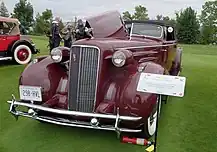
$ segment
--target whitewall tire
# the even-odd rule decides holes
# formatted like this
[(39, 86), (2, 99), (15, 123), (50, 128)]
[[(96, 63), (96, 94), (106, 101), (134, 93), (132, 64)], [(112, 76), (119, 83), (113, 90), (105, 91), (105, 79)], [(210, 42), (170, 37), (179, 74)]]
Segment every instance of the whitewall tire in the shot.
[(159, 114), (160, 116), (161, 102), (161, 98), (158, 97), (157, 99), (157, 103), (155, 108), (154, 108), (152, 113), (151, 114), (148, 118), (146, 123), (144, 123), (144, 128), (142, 137), (150, 138), (151, 137), (154, 135), (157, 129), (157, 109), (158, 107), (157, 106), (159, 101), (160, 110), (159, 108)]
[(26, 45), (20, 45), (16, 46), (16, 47), (13, 52), (13, 59), (19, 64), (24, 65), (22, 64), (27, 64), (31, 61), (32, 57), (32, 52), (30, 48)]

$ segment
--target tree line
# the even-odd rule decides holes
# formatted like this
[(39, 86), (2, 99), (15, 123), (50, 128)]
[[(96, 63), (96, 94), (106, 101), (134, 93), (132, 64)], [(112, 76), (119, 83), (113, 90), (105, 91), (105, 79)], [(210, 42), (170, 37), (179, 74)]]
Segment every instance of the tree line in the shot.
[[(202, 9), (200, 16), (192, 7), (188, 7), (175, 13), (175, 18), (171, 18), (160, 14), (156, 16), (155, 20), (162, 20), (168, 22), (172, 24), (176, 27), (178, 40), (180, 43), (193, 44), (217, 44), (217, 0), (214, 1), (208, 1), (203, 4)], [(51, 10), (47, 9), (41, 13), (37, 13), (35, 19), (33, 15), (34, 10), (32, 4), (26, 0), (20, 0), (15, 5), (13, 12), (10, 15), (3, 1), (0, 5), (0, 16), (10, 17), (9, 16), (13, 17), (18, 18), (21, 24), (28, 30), (33, 34), (44, 34), (44, 31), (48, 31), (53, 18), (53, 14)], [(133, 15), (128, 11), (123, 12), (123, 20), (149, 20), (148, 9), (144, 6), (140, 5), (135, 7)], [(61, 21), (61, 27), (63, 28), (63, 24)]]
[[(37, 13), (35, 19), (34, 16), (34, 9), (32, 4), (26, 0), (19, 0), (15, 5), (12, 13), (9, 13), (6, 7), (4, 2), (2, 1), (0, 5), (0, 16), (7, 17), (11, 17), (19, 19), (20, 22), (24, 29), (28, 31), (29, 34), (40, 35), (42, 35), (49, 30), (50, 26), (51, 23), (53, 19), (53, 15), (52, 10), (48, 9), (47, 9), (41, 13)], [(60, 20), (60, 28), (61, 30), (64, 26), (62, 20)]]
[[(162, 20), (166, 22), (168, 22), (172, 24), (176, 27), (178, 40), (180, 43), (193, 44), (217, 44), (217, 0), (213, 1), (209, 1), (205, 2), (202, 6), (202, 10), (200, 16), (192, 7), (188, 7), (175, 13), (176, 18), (172, 19), (167, 16), (160, 15), (160, 14), (156, 16), (155, 20)], [(147, 8), (141, 5), (137, 6), (136, 6), (134, 10), (134, 14), (132, 14), (128, 11), (123, 12), (123, 19), (126, 20), (149, 20)]]

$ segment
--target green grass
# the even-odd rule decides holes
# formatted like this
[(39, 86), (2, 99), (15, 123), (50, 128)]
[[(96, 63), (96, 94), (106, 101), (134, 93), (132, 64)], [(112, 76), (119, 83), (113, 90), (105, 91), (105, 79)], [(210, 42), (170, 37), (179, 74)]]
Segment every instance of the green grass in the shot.
[[(216, 152), (217, 148), (217, 133), (216, 129), (217, 123), (217, 70), (217, 47), (212, 46), (194, 45), (183, 45), (184, 49), (183, 60), (183, 70), (182, 75), (187, 77), (186, 92), (184, 98), (179, 98), (171, 97), (168, 103), (162, 107), (162, 114), (160, 120), (159, 129), (158, 152)], [(7, 65), (1, 64), (0, 69), (0, 78), (1, 82), (0, 87), (0, 152), (39, 152), (78, 152), (111, 152), (115, 151), (124, 152), (144, 152), (145, 148), (141, 146), (120, 143), (118, 139), (116, 139), (116, 134), (112, 132), (64, 127), (51, 124), (42, 124), (36, 121), (25, 118), (21, 118), (16, 122), (14, 118), (8, 112), (8, 105), (6, 101), (11, 98), (11, 94), (14, 93), (18, 98), (18, 93), (17, 92), (19, 75), (25, 66), (13, 65)], [(42, 51), (40, 55), (48, 54), (47, 43), (47, 39), (40, 37), (34, 37), (34, 41), (41, 50)]]

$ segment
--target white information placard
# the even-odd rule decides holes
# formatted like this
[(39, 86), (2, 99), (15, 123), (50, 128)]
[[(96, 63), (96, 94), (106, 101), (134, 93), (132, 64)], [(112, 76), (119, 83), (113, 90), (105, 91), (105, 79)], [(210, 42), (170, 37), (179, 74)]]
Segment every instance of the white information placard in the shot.
[(147, 73), (141, 73), (139, 81), (137, 87), (137, 91), (149, 93), (154, 93), (164, 95), (172, 96), (183, 97), (185, 88), (186, 79), (185, 77), (177, 76), (164, 75)]

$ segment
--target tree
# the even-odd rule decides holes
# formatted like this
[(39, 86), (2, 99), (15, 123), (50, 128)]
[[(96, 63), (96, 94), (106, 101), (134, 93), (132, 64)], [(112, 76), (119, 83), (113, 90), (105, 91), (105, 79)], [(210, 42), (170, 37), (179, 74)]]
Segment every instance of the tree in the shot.
[(4, 2), (2, 1), (0, 5), (0, 16), (7, 17), (9, 17), (9, 13), (6, 7)]
[(19, 0), (19, 2), (15, 4), (14, 11), (13, 9), (12, 17), (19, 19), (20, 23), (23, 25), (25, 29), (29, 29), (29, 26), (30, 28), (33, 24), (34, 19), (33, 18), (33, 7), (30, 2), (27, 2), (27, 0)]
[(163, 15), (157, 15), (156, 18), (158, 20), (162, 20), (163, 19)]
[(215, 35), (216, 31), (215, 30), (216, 27), (212, 25), (202, 25), (201, 32), (201, 36), (200, 43), (204, 44), (208, 44), (215, 43), (217, 42), (217, 35)]
[(197, 43), (199, 39), (199, 26), (200, 28), (199, 22), (197, 18), (197, 14), (195, 10), (193, 10), (190, 6), (183, 11), (179, 12), (181, 13), (176, 13), (176, 18), (177, 34), (178, 39), (180, 42), (190, 44)]
[(157, 20), (170, 21), (170, 18), (168, 16), (158, 15), (156, 17)]
[(135, 12), (133, 16), (134, 19), (139, 20), (148, 20), (149, 19), (148, 16), (148, 12), (147, 14), (148, 11), (144, 6), (140, 5), (135, 7)]
[(174, 25), (172, 26), (176, 26), (176, 20), (172, 19), (167, 16), (159, 15), (157, 15), (156, 18), (156, 20), (160, 21), (164, 21), (168, 23)]
[(163, 19), (165, 21), (170, 21), (170, 18), (168, 16), (164, 16)]
[(176, 29), (176, 20), (174, 19), (170, 19), (168, 22), (174, 26), (175, 26)]
[(124, 12), (123, 13), (123, 18), (125, 21), (129, 21), (133, 20), (133, 16), (128, 12), (130, 11), (126, 11)]
[(45, 34), (43, 33), (49, 31), (53, 16), (52, 11), (48, 9), (46, 9), (40, 16), (39, 12), (36, 16), (36, 20), (35, 23), (34, 32), (38, 34)]
[(202, 43), (206, 44), (215, 43), (217, 42), (217, 0), (213, 1), (209, 1), (205, 2), (205, 3), (202, 7), (202, 13), (201, 11), (200, 21), (202, 25), (201, 33), (202, 37)]
[(140, 5), (135, 7), (135, 11), (134, 14), (130, 14), (130, 12), (128, 11), (123, 12), (123, 19), (128, 21), (131, 20), (148, 20), (149, 18), (148, 19), (148, 15), (147, 11), (148, 12), (146, 8), (144, 6)]

